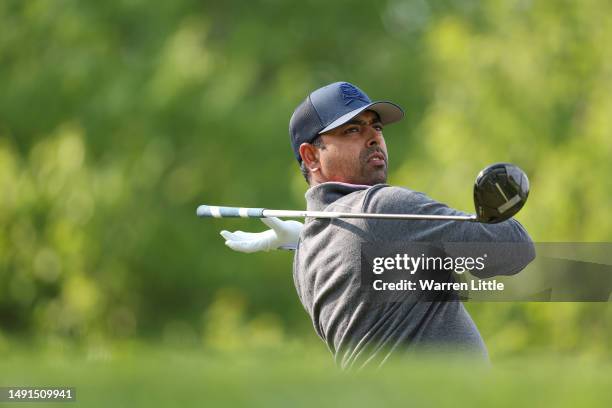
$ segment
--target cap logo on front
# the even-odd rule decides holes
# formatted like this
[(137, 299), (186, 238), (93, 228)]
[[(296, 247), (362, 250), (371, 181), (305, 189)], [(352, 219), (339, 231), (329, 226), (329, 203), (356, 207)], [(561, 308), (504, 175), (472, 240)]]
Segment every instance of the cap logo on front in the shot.
[(340, 86), (340, 90), (342, 94), (344, 100), (344, 104), (347, 105), (357, 100), (359, 100), (365, 103), (369, 103), (370, 101), (368, 97), (356, 87), (349, 83), (342, 83)]

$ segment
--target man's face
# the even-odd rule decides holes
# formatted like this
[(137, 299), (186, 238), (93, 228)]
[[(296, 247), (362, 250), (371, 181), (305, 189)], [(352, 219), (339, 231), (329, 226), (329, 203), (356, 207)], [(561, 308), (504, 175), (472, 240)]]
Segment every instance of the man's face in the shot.
[(365, 111), (360, 114), (344, 125), (320, 136), (325, 146), (319, 152), (320, 174), (324, 181), (336, 181), (354, 184), (371, 185), (386, 182), (388, 158), (386, 146), (382, 131), (383, 127), (376, 113), (371, 111)]

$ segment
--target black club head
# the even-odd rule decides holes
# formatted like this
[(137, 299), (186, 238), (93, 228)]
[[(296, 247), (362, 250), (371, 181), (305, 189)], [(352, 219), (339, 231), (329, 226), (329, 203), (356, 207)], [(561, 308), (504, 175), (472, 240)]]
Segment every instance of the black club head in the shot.
[(490, 223), (496, 223), (504, 221), (510, 218), (518, 212), (524, 205), (527, 199), (529, 192), (529, 181), (525, 172), (518, 167), (508, 163), (497, 163), (487, 167), (480, 172), (476, 179), (474, 187), (474, 200), (476, 213), (479, 222)]

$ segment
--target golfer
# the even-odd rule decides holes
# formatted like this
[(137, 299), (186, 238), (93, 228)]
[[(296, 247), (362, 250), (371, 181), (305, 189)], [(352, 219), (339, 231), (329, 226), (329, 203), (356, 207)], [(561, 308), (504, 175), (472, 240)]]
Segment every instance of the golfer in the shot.
[[(404, 354), (419, 350), (446, 350), (488, 361), (488, 353), (479, 331), (462, 303), (446, 296), (430, 301), (420, 301), (417, 294), (405, 294), (402, 301), (372, 302), (372, 292), (360, 290), (361, 274), (360, 252), (362, 243), (407, 242), (507, 242), (524, 243), (526, 250), (508, 259), (498, 271), (487, 270), (487, 276), (517, 273), (535, 257), (532, 241), (520, 223), (513, 219), (496, 224), (431, 220), (403, 221), (368, 219), (324, 219), (306, 218), (305, 224), (264, 217), (264, 222), (273, 229), (260, 233), (222, 232), (228, 246), (235, 250), (245, 252), (294, 247), (293, 277), (299, 298), (312, 320), (316, 333), (327, 345), (338, 365), (344, 368), (358, 368), (368, 365), (381, 365), (391, 356)], [(383, 135), (383, 127), (403, 119), (403, 110), (392, 102), (372, 102), (362, 90), (348, 82), (336, 82), (315, 90), (294, 111), (289, 126), (290, 140), (294, 155), (309, 186), (305, 195), (308, 211), (456, 215), (466, 215), (418, 192), (386, 184), (389, 156)]]

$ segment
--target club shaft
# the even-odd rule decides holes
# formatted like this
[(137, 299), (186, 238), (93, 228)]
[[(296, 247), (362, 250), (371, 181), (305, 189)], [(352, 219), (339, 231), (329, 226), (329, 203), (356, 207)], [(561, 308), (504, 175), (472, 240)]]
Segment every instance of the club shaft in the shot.
[(268, 217), (291, 218), (304, 218), (308, 217), (315, 218), (335, 219), (339, 218), (370, 219), (411, 220), (446, 220), (476, 222), (478, 218), (474, 215), (456, 216), (417, 214), (395, 214), (361, 213), (334, 212), (324, 211), (288, 210), (279, 210), (256, 208), (222, 207), (216, 206), (200, 205), (197, 210), (197, 216), (202, 217), (227, 218), (263, 218)]

